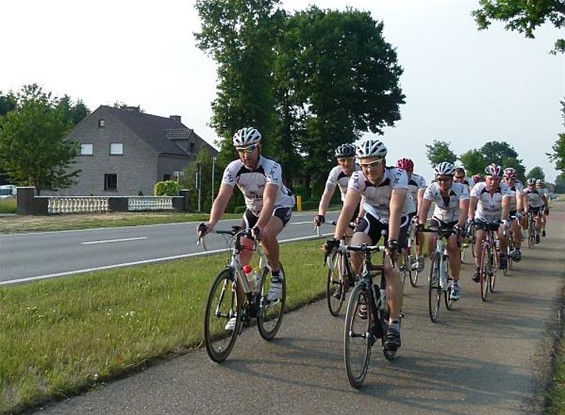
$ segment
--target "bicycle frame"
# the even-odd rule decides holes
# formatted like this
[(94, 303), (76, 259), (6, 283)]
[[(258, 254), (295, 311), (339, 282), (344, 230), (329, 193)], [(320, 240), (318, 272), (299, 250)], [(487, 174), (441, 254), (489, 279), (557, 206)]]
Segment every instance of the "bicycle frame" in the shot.
[(498, 240), (497, 236), (498, 224), (488, 224), (484, 230), (484, 238), (482, 242), (480, 286), (481, 292), (481, 300), (487, 301), (488, 291), (494, 292), (494, 288), (496, 279), (496, 270), (499, 263)]

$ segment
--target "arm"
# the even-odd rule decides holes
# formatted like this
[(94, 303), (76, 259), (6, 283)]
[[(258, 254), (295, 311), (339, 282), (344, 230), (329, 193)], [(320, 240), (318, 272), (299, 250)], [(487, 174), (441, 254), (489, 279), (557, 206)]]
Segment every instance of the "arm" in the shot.
[(331, 199), (332, 198), (336, 188), (335, 184), (331, 185), (333, 184), (326, 183), (326, 185), (319, 204), (318, 213), (319, 215), (324, 216), (326, 215)]
[(226, 207), (230, 200), (234, 190), (233, 186), (223, 183), (222, 183), (220, 187), (218, 195), (214, 201), (211, 209), (210, 216), (207, 226), (207, 233), (211, 232), (217, 223), (223, 215)]
[(504, 220), (508, 221), (509, 217), (510, 197), (511, 196), (504, 196), (502, 199), (502, 205), (501, 220)]
[(468, 199), (460, 199), (459, 203), (460, 213), (459, 219), (457, 224), (462, 228), (464, 227), (468, 216), (468, 213), (470, 204), (470, 200)]
[(264, 190), (263, 195), (263, 204), (256, 226), (260, 229), (266, 226), (271, 217), (273, 212), (277, 194), (279, 187), (277, 184), (271, 183), (267, 183)]
[(361, 193), (355, 189), (349, 188), (346, 194), (346, 198), (339, 217), (338, 220), (335, 231), (334, 236), (335, 239), (341, 239), (346, 232), (349, 225), (349, 222), (355, 210), (361, 199)]
[(426, 222), (429, 210), (431, 206), (432, 202), (431, 200), (427, 199), (422, 199), (422, 203), (418, 206), (420, 206), (418, 214), (418, 224), (424, 225)]
[(407, 189), (393, 189), (391, 194), (390, 205), (389, 227), (388, 234), (388, 240), (398, 240), (400, 226), (401, 214), (406, 200), (407, 194)]
[(471, 196), (470, 199), (468, 213), (468, 219), (473, 220), (474, 220), (475, 213), (479, 199), (475, 196)]
[(418, 188), (417, 197), (417, 201), (418, 211), (420, 208), (420, 206), (422, 206), (425, 189), (421, 189), (423, 188), (419, 189)]

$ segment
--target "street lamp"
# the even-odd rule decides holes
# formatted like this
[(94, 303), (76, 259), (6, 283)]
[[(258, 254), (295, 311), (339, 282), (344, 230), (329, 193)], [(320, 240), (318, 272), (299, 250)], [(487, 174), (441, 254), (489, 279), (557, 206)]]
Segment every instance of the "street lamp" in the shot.
[(211, 180), (212, 184), (211, 189), (211, 203), (213, 203), (214, 199), (214, 195), (215, 177), (215, 168), (216, 156), (213, 156), (212, 159), (212, 163)]
[(198, 161), (197, 166), (196, 184), (198, 191), (198, 213), (201, 213), (201, 186), (202, 164)]

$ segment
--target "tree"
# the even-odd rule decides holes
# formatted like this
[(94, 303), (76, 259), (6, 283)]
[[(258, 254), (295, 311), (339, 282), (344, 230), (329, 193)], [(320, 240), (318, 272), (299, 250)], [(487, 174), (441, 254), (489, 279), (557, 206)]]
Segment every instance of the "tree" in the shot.
[[(562, 134), (558, 134), (558, 138), (555, 143), (552, 147), (553, 153), (545, 153), (555, 164), (555, 168), (565, 174), (565, 133), (560, 133)], [(562, 112), (563, 124), (565, 127), (565, 101), (561, 101), (562, 107)]]
[[(548, 21), (558, 29), (565, 27), (565, 3), (561, 0), (479, 0), (481, 8), (473, 11), (472, 13), (478, 26), (479, 30), (487, 29), (492, 22), (497, 20), (505, 23), (505, 29), (520, 32), (527, 38), (535, 38), (534, 33), (535, 29)], [(565, 40), (561, 38), (555, 42), (553, 53), (560, 52), (565, 52)]]
[(429, 145), (426, 144), (427, 149), (426, 154), (431, 166), (434, 167), (438, 164), (442, 162), (448, 162), (456, 164), (457, 157), (455, 153), (451, 150), (450, 145), (452, 143), (437, 140), (433, 140), (433, 144)]
[(340, 144), (353, 142), (365, 132), (382, 133), (383, 127), (392, 126), (400, 119), (399, 106), (406, 101), (399, 84), (399, 79), (403, 71), (398, 63), (395, 49), (384, 39), (382, 22), (375, 22), (369, 13), (350, 9), (343, 11), (322, 10), (312, 5), (307, 11), (299, 12), (287, 19), (285, 29), (284, 48), (279, 48), (279, 64), (288, 70), (278, 72), (279, 96), (293, 97), (292, 101), (282, 101), (280, 107), (296, 117), (295, 131), (299, 131), (299, 150), (304, 156), (304, 174), (313, 178), (318, 172), (327, 170), (334, 162), (333, 151)]
[(3, 95), (1, 91), (0, 92), (0, 116), (4, 116), (5, 115), (16, 107), (16, 98), (12, 92), (7, 93), (9, 94)]
[(65, 105), (59, 105), (60, 101), (44, 91), (37, 84), (31, 84), (23, 87), (17, 95), (16, 108), (0, 118), (0, 166), (18, 185), (33, 185), (39, 195), (43, 189), (55, 190), (71, 186), (75, 181), (81, 170), (70, 170), (78, 153), (78, 144), (64, 138), (72, 127)]
[(555, 181), (555, 185), (554, 192), (560, 194), (565, 193), (565, 173), (562, 173), (556, 177)]
[(526, 174), (526, 179), (533, 178), (540, 179), (544, 181), (545, 181), (545, 173), (544, 173), (542, 168), (537, 166), (533, 168)]
[(459, 157), (461, 164), (465, 169), (468, 176), (471, 176), (475, 174), (483, 174), (483, 171), (487, 163), (484, 156), (480, 150), (474, 149), (468, 151), (460, 156)]
[(505, 142), (491, 141), (484, 144), (479, 150), (483, 156), (485, 161), (483, 168), (488, 164), (494, 163), (503, 167), (504, 168), (512, 167), (516, 169), (517, 174), (519, 178), (523, 178), (525, 173), (525, 168), (523, 165), (522, 160), (518, 159), (518, 154), (511, 145)]

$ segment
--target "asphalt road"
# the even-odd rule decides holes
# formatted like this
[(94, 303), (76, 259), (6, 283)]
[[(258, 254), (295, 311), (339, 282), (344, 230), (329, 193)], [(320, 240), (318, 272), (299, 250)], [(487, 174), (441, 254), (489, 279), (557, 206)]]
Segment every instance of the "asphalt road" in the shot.
[[(423, 287), (406, 287), (404, 305), (405, 317), (402, 327), (403, 344), (394, 362), (387, 362), (378, 348), (374, 349), (365, 386), (358, 391), (351, 388), (345, 374), (342, 355), (343, 317), (330, 317), (324, 299), (286, 315), (277, 339), (269, 343), (262, 340), (253, 326), (244, 332), (227, 361), (222, 364), (213, 363), (202, 348), (182, 356), (157, 363), (138, 374), (110, 383), (84, 395), (56, 403), (36, 412), (42, 414), (101, 414), (216, 414), (233, 413), (255, 415), (270, 413), (306, 414), (330, 414), (375, 413), (407, 415), (422, 414), (540, 414), (544, 378), (547, 374), (551, 345), (551, 331), (554, 323), (565, 272), (565, 206), (562, 204), (551, 213), (548, 237), (533, 249), (524, 248), (523, 260), (507, 278), (499, 273), (496, 292), (486, 304), (480, 300), (478, 285), (470, 280), (472, 268), (468, 263), (462, 270), (462, 298), (451, 311), (442, 310), (437, 325), (430, 322), (427, 309), (427, 290)], [(312, 278), (323, 278), (323, 268)]]
[[(0, 235), (0, 285), (41, 279), (125, 266), (162, 261), (206, 254), (201, 246), (196, 246), (196, 223), (176, 223), (170, 224), (94, 229), (71, 231), (31, 233)], [(283, 231), (279, 239), (284, 240), (313, 237), (313, 212), (301, 213), (295, 212), (291, 221)], [(223, 238), (210, 236), (206, 239), (209, 250), (226, 249)], [(231, 225), (240, 223), (240, 219), (222, 221), (217, 225), (218, 229), (229, 229)], [(337, 216), (337, 212), (333, 212), (328, 216), (330, 220)], [(326, 225), (323, 230), (331, 232), (332, 228)]]

